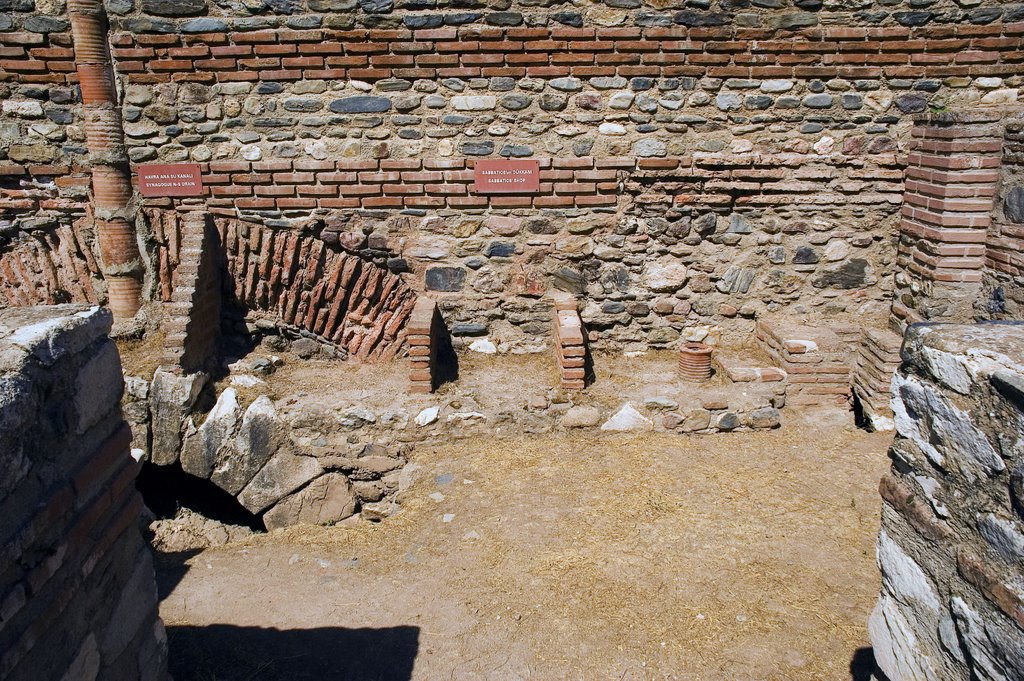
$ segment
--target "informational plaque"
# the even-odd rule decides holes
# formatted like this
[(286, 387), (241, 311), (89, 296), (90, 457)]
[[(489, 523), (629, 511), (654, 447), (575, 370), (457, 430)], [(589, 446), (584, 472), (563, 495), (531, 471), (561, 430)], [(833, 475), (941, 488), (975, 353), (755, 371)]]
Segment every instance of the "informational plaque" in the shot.
[(178, 197), (201, 196), (203, 192), (203, 185), (200, 164), (151, 164), (137, 166), (139, 190), (143, 197)]
[(480, 194), (521, 193), (530, 193), (539, 191), (539, 160), (531, 160), (481, 159), (476, 161), (474, 167), (474, 192)]

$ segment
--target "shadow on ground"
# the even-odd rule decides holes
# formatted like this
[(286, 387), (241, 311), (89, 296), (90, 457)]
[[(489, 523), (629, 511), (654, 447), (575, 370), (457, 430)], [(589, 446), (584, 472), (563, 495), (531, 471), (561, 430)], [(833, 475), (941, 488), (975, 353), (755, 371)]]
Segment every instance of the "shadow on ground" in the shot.
[(419, 645), (419, 628), (411, 626), (353, 629), (335, 627), (287, 630), (214, 624), (206, 626), (171, 626), (167, 628), (170, 651), (170, 671), (176, 681), (405, 681), (412, 679), (412, 672)]
[(889, 681), (887, 677), (878, 669), (873, 652), (873, 648), (868, 647), (857, 648), (851, 659), (850, 667), (851, 681)]

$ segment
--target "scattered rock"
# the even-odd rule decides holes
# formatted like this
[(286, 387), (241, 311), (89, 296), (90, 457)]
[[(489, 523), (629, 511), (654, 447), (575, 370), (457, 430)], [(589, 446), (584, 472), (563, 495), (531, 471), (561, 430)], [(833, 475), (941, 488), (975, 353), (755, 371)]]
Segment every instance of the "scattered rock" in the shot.
[(626, 403), (619, 409), (620, 410), (601, 426), (601, 430), (610, 431), (640, 431), (651, 430), (653, 427), (653, 422), (640, 413), (631, 404)]

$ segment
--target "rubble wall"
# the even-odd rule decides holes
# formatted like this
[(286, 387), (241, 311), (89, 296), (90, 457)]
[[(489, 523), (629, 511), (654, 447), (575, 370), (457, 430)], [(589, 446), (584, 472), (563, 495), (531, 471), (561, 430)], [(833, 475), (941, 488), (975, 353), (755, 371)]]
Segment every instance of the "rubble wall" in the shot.
[(993, 217), (993, 224), (988, 233), (985, 292), (979, 305), (979, 314), (985, 318), (1006, 319), (1024, 319), (1024, 117), (1019, 114), (1006, 122), (1003, 148), (999, 195)]
[(123, 387), (118, 351), (107, 335), (111, 326), (111, 314), (96, 307), (69, 305), (52, 307), (26, 307), (0, 311), (0, 536), (3, 548), (0, 563), (0, 677), (10, 681), (120, 679), (166, 680), (166, 637), (158, 615), (156, 586), (150, 549), (141, 535), (142, 501), (133, 484), (140, 466), (130, 454), (131, 433), (122, 416), (119, 401)]
[[(394, 2), (390, 0), (120, 1), (108, 3), (114, 59), (124, 95), (123, 116), (132, 162), (200, 162), (207, 187), (202, 203), (223, 216), (252, 218), (278, 228), (366, 236), (408, 286), (437, 295), (450, 323), (485, 324), (492, 335), (522, 346), (550, 334), (550, 308), (539, 296), (550, 287), (588, 296), (582, 315), (596, 342), (636, 349), (674, 344), (684, 325), (715, 323), (750, 331), (759, 313), (885, 318), (893, 286), (905, 160), (913, 116), (928, 110), (1002, 107), (1018, 98), (1024, 11), (1021, 4), (937, 2), (922, 10), (908, 1), (705, 2), (617, 0), (582, 7), (551, 1)], [(7, 191), (0, 203), (12, 211), (74, 211), (88, 186), (67, 27), (54, 4), (20, 0), (0, 14), (0, 86), (6, 93), (2, 134), (14, 143), (0, 165)], [(470, 189), (476, 158), (539, 158), (542, 184), (537, 195), (481, 196)], [(176, 202), (156, 199), (150, 206), (169, 208)]]
[(894, 465), (879, 484), (884, 503), (877, 556), (883, 580), (881, 594), (868, 626), (879, 668), (891, 679), (980, 679), (1007, 680), (1024, 678), (1024, 402), (1024, 324), (1009, 322), (977, 325), (914, 325), (907, 333), (902, 352), (903, 364), (893, 380), (893, 410), (897, 434), (889, 453)]

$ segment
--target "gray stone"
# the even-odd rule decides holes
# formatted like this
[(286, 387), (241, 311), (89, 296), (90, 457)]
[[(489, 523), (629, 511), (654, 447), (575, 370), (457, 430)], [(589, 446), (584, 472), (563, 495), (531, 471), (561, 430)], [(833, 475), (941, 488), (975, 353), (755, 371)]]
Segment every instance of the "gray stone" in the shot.
[(539, 104), (541, 108), (546, 111), (562, 111), (567, 105), (568, 101), (568, 97), (564, 95), (553, 93), (545, 93), (540, 96)]
[(383, 14), (390, 13), (393, 9), (394, 6), (392, 0), (358, 0), (358, 4), (363, 11), (372, 14)]
[(900, 24), (908, 27), (921, 26), (932, 20), (933, 13), (925, 11), (907, 11), (903, 12), (897, 12), (893, 13), (893, 18)]
[(737, 93), (725, 92), (717, 94), (715, 102), (717, 107), (718, 108), (723, 111), (729, 111), (738, 110), (742, 104), (741, 96)]
[(123, 390), (123, 384), (120, 359), (116, 346), (109, 341), (102, 344), (93, 356), (80, 369), (75, 382), (74, 404), (78, 417), (76, 432), (82, 434), (111, 413), (111, 405), (115, 405), (120, 401)]
[(67, 21), (61, 18), (42, 15), (33, 15), (25, 20), (23, 26), (26, 31), (45, 34), (53, 32), (62, 32), (69, 30), (69, 25)]
[(1019, 523), (1012, 520), (1000, 518), (992, 514), (984, 514), (978, 520), (978, 528), (984, 539), (1003, 557), (1010, 562), (1024, 559), (1024, 534)]
[(851, 110), (856, 110), (863, 107), (863, 97), (858, 94), (847, 93), (841, 96), (841, 105), (844, 109)]
[(617, 76), (605, 76), (590, 79), (589, 84), (596, 89), (619, 89), (624, 88), (628, 85), (628, 81), (625, 78)]
[(820, 261), (817, 253), (813, 248), (806, 246), (801, 246), (795, 250), (792, 261), (795, 264), (814, 264)]
[(457, 26), (474, 23), (480, 20), (482, 16), (482, 13), (472, 12), (457, 12), (444, 15), (444, 23), (449, 26)]
[(169, 465), (175, 463), (178, 459), (182, 443), (182, 426), (207, 379), (207, 374), (197, 373), (180, 376), (159, 368), (155, 373), (151, 389), (150, 407), (152, 416), (152, 444), (151, 461), (157, 465)]
[(893, 398), (891, 403), (893, 408), (895, 427), (899, 435), (913, 441), (935, 465), (944, 469), (948, 455), (957, 457), (960, 466), (966, 469), (974, 469), (977, 477), (996, 474), (1005, 469), (1005, 464), (985, 435), (972, 422), (970, 416), (949, 402), (938, 392), (914, 377), (897, 374), (892, 381)]
[(518, 111), (526, 108), (530, 106), (532, 100), (529, 96), (518, 93), (505, 96), (501, 100), (501, 106), (512, 111)]
[(239, 501), (251, 513), (261, 513), (289, 494), (303, 486), (322, 472), (322, 467), (316, 458), (297, 454), (283, 447), (259, 471), (237, 497)]
[(565, 25), (578, 28), (583, 26), (583, 18), (581, 14), (577, 12), (564, 12), (555, 12), (549, 16), (552, 20)]
[(741, 425), (741, 422), (739, 416), (733, 412), (728, 411), (721, 414), (717, 419), (716, 426), (720, 431), (729, 431), (733, 430)]
[(516, 250), (516, 244), (509, 242), (495, 242), (490, 242), (485, 251), (485, 255), (489, 257), (509, 257), (515, 254)]
[(951, 602), (951, 609), (956, 619), (957, 630), (970, 657), (972, 669), (970, 677), (995, 681), (1014, 681), (1024, 677), (1024, 638), (1019, 629), (1014, 630), (998, 626), (997, 622), (991, 619), (987, 622), (960, 597), (954, 597)]
[(635, 143), (633, 149), (635, 155), (639, 157), (663, 157), (667, 155), (667, 148), (664, 142), (658, 139), (652, 138), (644, 138)]
[(406, 27), (413, 30), (422, 29), (431, 29), (441, 27), (444, 23), (444, 15), (408, 15), (403, 18), (403, 22)]
[(308, 4), (311, 11), (318, 12), (343, 12), (352, 10), (356, 8), (357, 4), (357, 0), (308, 0)]
[(832, 107), (834, 103), (834, 97), (831, 95), (822, 93), (820, 94), (814, 94), (806, 96), (802, 101), (805, 106), (816, 109), (824, 109)]
[(688, 278), (688, 269), (682, 262), (667, 258), (661, 260), (649, 262), (643, 268), (642, 278), (645, 286), (653, 291), (662, 292), (675, 292), (684, 286)]
[(575, 294), (582, 294), (586, 289), (586, 276), (581, 272), (570, 267), (562, 267), (552, 272), (553, 282), (555, 288)]
[(775, 102), (773, 97), (766, 95), (751, 95), (744, 98), (744, 105), (750, 109), (761, 110), (768, 109)]
[(303, 524), (316, 525), (324, 525), (334, 523), (354, 515), (358, 507), (358, 502), (352, 485), (344, 474), (338, 473), (327, 473), (317, 478), (300, 491), (284, 498), (263, 515), (263, 519), (268, 530)]
[(924, 97), (914, 94), (907, 94), (899, 97), (895, 100), (895, 104), (900, 111), (906, 114), (913, 113), (919, 113), (925, 111), (928, 105), (928, 100)]
[(330, 105), (330, 110), (336, 113), (379, 113), (389, 111), (392, 105), (391, 100), (385, 97), (371, 96), (364, 96), (354, 96), (333, 100)]
[(864, 286), (868, 281), (871, 268), (867, 260), (861, 259), (853, 259), (834, 269), (828, 271), (811, 281), (813, 285), (818, 288), (854, 289)]
[(818, 16), (812, 12), (795, 12), (778, 15), (774, 15), (766, 18), (764, 24), (765, 28), (772, 29), (784, 29), (789, 30), (814, 26), (818, 25)]
[(650, 409), (674, 409), (678, 407), (678, 402), (667, 397), (663, 396), (652, 396), (644, 399), (644, 406)]
[(427, 290), (451, 292), (461, 291), (464, 285), (466, 274), (465, 269), (458, 267), (433, 267), (427, 269), (425, 277), (425, 286)]
[(221, 456), (221, 448), (232, 446), (230, 441), (237, 426), (241, 412), (240, 406), (237, 400), (237, 390), (229, 387), (219, 396), (215, 405), (199, 428), (185, 439), (180, 458), (182, 469), (187, 473), (205, 479), (210, 478), (216, 463)]
[(566, 428), (572, 428), (595, 427), (601, 422), (601, 412), (597, 408), (590, 406), (582, 406), (578, 405), (569, 408), (565, 413), (561, 421), (561, 425)]
[(360, 407), (352, 407), (338, 415), (338, 422), (343, 428), (350, 429), (357, 429), (376, 422), (376, 417), (375, 413), (367, 409)]
[(492, 154), (494, 151), (494, 143), (491, 141), (466, 141), (461, 146), (462, 153), (471, 156), (486, 156)]
[(780, 423), (780, 413), (777, 408), (769, 407), (762, 407), (752, 411), (748, 417), (748, 426), (755, 429), (765, 429), (778, 427)]
[(753, 269), (732, 265), (726, 270), (721, 279), (716, 284), (716, 288), (723, 293), (747, 293), (754, 279), (756, 273)]
[(205, 13), (207, 9), (207, 5), (206, 0), (141, 0), (141, 8), (142, 12), (159, 16), (172, 17), (192, 16)]
[(533, 155), (533, 148), (527, 145), (515, 144), (504, 144), (498, 154), (504, 157), (529, 157)]
[(301, 359), (309, 359), (320, 353), (321, 345), (316, 340), (309, 338), (300, 338), (291, 342), (289, 349)]
[(457, 336), (481, 336), (487, 334), (488, 326), (482, 323), (468, 322), (457, 322), (451, 325), (451, 334)]
[(726, 14), (685, 10), (675, 14), (673, 18), (674, 22), (678, 24), (690, 27), (700, 27), (723, 26), (729, 23), (730, 17)]
[(738, 213), (733, 213), (730, 217), (730, 224), (727, 230), (728, 233), (745, 234), (749, 234), (753, 232), (753, 227), (747, 217)]
[(523, 16), (520, 12), (505, 11), (503, 12), (493, 12), (488, 14), (485, 18), (485, 22), (490, 25), (497, 26), (517, 26), (523, 23)]
[(179, 30), (185, 33), (211, 33), (224, 32), (228, 30), (227, 24), (223, 21), (212, 17), (202, 17), (189, 20), (183, 23), (179, 26)]
[(283, 445), (287, 439), (285, 424), (281, 421), (270, 399), (264, 395), (257, 398), (245, 411), (232, 446), (219, 448), (216, 463), (210, 477), (214, 484), (232, 494), (238, 494)]
[(685, 413), (678, 428), (684, 432), (694, 432), (707, 429), (710, 426), (711, 412), (704, 409), (695, 409)]
[(1018, 186), (1011, 187), (1006, 194), (1003, 204), (1003, 212), (1006, 219), (1010, 222), (1016, 224), (1024, 224), (1024, 186)]
[(496, 97), (487, 95), (470, 95), (466, 96), (457, 96), (452, 98), (452, 104), (457, 111), (473, 111), (492, 110), (497, 106), (497, 101)]
[(319, 100), (315, 99), (299, 98), (288, 98), (283, 103), (283, 108), (288, 111), (297, 112), (305, 112), (307, 113), (319, 111), (323, 107), (323, 103)]
[(580, 92), (583, 88), (583, 84), (581, 80), (571, 77), (565, 77), (561, 78), (555, 78), (548, 83), (551, 88), (565, 92)]

